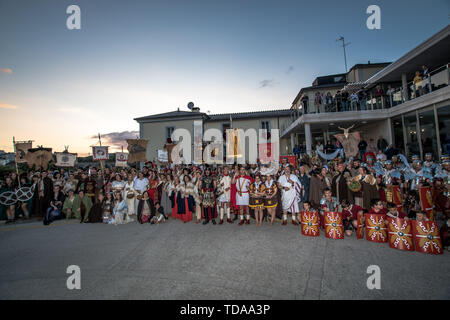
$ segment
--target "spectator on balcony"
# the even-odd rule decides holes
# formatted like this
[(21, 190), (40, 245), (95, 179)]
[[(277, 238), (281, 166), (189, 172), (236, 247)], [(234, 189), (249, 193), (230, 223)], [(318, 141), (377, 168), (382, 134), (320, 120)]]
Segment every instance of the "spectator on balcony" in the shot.
[(314, 103), (315, 107), (316, 113), (325, 112), (323, 111), (322, 96), (320, 92), (316, 92), (315, 95)]
[(377, 146), (378, 150), (382, 150), (380, 151), (384, 152), (388, 146), (388, 144), (386, 140), (381, 136), (379, 136), (379, 138), (377, 142)]
[(387, 99), (387, 103), (388, 107), (393, 107), (393, 100), (394, 102), (393, 96), (395, 92), (395, 89), (390, 85), (388, 85), (388, 90), (386, 91)]
[(363, 89), (360, 89), (358, 92), (358, 98), (360, 102), (360, 110), (366, 110), (367, 94)]
[(383, 102), (383, 97), (384, 93), (380, 85), (377, 85), (376, 88), (376, 104), (377, 108), (382, 108)]
[(429, 68), (425, 65), (423, 65), (422, 68), (422, 79), (426, 82), (424, 86), (424, 92), (425, 94), (430, 92), (429, 84), (428, 79), (430, 75), (429, 72)]
[(358, 101), (359, 100), (358, 97), (357, 93), (354, 91), (353, 90), (351, 96), (350, 94), (351, 109), (349, 110), (354, 111), (358, 110), (357, 109)]
[(340, 90), (339, 89), (336, 93), (334, 98), (336, 103), (336, 112), (338, 112), (342, 111), (342, 95)]
[(333, 107), (333, 97), (330, 92), (327, 92), (325, 99), (326, 106), (326, 110), (327, 112), (331, 112)]
[(422, 85), (421, 87), (422, 81), (422, 76), (420, 75), (420, 71), (416, 71), (415, 76), (413, 80), (414, 85), (415, 89), (415, 97), (419, 97), (422, 93)]
[(348, 104), (349, 96), (348, 92), (344, 91), (341, 92), (342, 102), (342, 108), (343, 110), (341, 111), (348, 111)]

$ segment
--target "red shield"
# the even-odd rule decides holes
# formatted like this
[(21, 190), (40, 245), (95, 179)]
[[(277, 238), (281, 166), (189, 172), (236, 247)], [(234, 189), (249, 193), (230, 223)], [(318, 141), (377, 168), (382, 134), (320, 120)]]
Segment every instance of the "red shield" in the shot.
[(442, 254), (443, 250), (438, 227), (437, 223), (434, 221), (423, 221), (421, 222), (413, 221), (413, 234), (415, 242), (416, 251), (424, 253), (433, 254)]
[(420, 187), (419, 190), (421, 209), (426, 212), (427, 217), (431, 220), (434, 220), (433, 201), (433, 199), (431, 191), (431, 187), (427, 186), (428, 187)]
[(384, 214), (364, 214), (365, 222), (366, 240), (374, 242), (387, 242), (388, 239), (387, 234), (386, 219)]
[(359, 212), (357, 214), (357, 239), (363, 239), (364, 237), (364, 224), (363, 213)]
[(344, 239), (344, 231), (343, 224), (342, 213), (336, 212), (325, 212), (324, 216), (325, 226), (325, 235), (327, 238), (336, 239)]
[(303, 211), (300, 213), (301, 217), (301, 231), (303, 235), (308, 236), (319, 236), (319, 216), (318, 212), (305, 212)]
[(411, 221), (399, 218), (393, 218), (387, 217), (388, 224), (388, 228), (389, 246), (392, 248), (402, 250), (410, 251), (414, 251), (414, 250)]

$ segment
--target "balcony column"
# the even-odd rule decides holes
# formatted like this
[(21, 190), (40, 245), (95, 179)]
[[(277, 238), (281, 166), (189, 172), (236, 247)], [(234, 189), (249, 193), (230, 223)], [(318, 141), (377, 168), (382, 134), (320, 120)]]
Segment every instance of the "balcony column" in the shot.
[(407, 78), (405, 73), (403, 73), (402, 76), (402, 82), (403, 94), (402, 92), (404, 102), (409, 100), (408, 90), (407, 83)]
[(305, 133), (306, 151), (309, 156), (313, 155), (312, 154), (312, 141), (310, 124), (309, 123), (305, 123), (304, 125), (305, 129)]
[(394, 144), (393, 137), (393, 131), (392, 122), (391, 118), (387, 118), (389, 119), (386, 119), (387, 125), (387, 140), (389, 144)]

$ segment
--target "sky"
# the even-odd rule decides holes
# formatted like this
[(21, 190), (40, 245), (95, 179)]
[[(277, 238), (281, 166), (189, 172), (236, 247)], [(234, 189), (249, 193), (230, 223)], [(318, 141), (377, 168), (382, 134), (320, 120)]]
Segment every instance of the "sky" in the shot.
[[(347, 48), (348, 68), (358, 63), (394, 61), (449, 24), (450, 0), (418, 0), (299, 1), (229, 0), (225, 1), (121, 0), (0, 0), (0, 150), (13, 151), (12, 140), (34, 140), (33, 146), (52, 147), (54, 151), (63, 151), (65, 146), (82, 156), (90, 153), (90, 146), (97, 143), (96, 136), (101, 133), (104, 144), (119, 145), (125, 138), (137, 136), (139, 127), (134, 118), (180, 109), (187, 110), (187, 103), (193, 101), (202, 112), (221, 113), (279, 109), (289, 108), (300, 88), (310, 85), (317, 76), (345, 72), (343, 52), (337, 39), (342, 35), (350, 44)], [(66, 25), (68, 5), (77, 4), (81, 10), (81, 30), (69, 30)], [(381, 10), (381, 30), (369, 30), (366, 26), (368, 5), (378, 5)]]

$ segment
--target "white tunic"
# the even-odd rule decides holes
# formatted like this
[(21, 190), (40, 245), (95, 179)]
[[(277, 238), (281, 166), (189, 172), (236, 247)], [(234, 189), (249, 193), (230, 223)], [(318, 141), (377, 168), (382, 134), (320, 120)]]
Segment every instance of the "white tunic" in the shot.
[[(248, 192), (251, 181), (247, 178), (243, 177), (239, 177), (236, 181), (236, 205), (241, 206), (248, 206), (249, 204), (249, 194)], [(239, 191), (240, 192), (242, 193), (240, 195)]]
[[(221, 202), (229, 202), (230, 200), (231, 179), (231, 177), (229, 176), (223, 176), (219, 183), (224, 192), (219, 196), (218, 200)], [(228, 191), (225, 191), (225, 189), (228, 189)]]
[(290, 174), (289, 178), (294, 184), (293, 186), (288, 180), (288, 178), (285, 173), (284, 175), (280, 176), (277, 183), (280, 183), (281, 187), (286, 187), (290, 189), (288, 190), (282, 189), (281, 195), (282, 207), (283, 211), (288, 211), (292, 213), (299, 213), (299, 205), (301, 188), (301, 184), (296, 175)]

